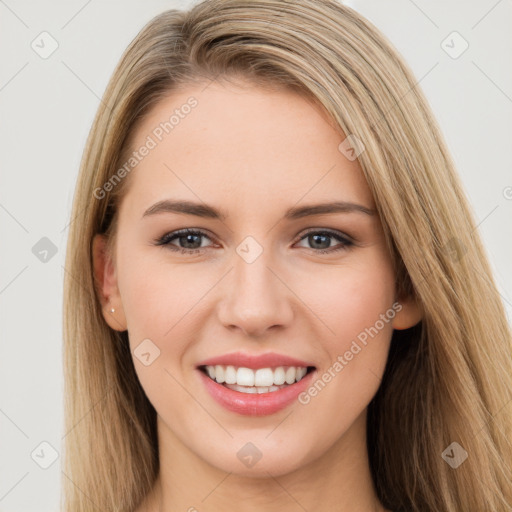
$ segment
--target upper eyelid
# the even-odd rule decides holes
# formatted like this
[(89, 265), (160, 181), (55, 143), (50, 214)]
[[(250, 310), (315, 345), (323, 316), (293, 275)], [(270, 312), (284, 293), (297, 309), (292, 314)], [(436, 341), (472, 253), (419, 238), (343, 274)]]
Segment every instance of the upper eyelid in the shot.
[(346, 238), (348, 240), (353, 241), (352, 237), (345, 233), (340, 231), (329, 228), (307, 228), (307, 229), (300, 232), (297, 236), (299, 239), (310, 233), (325, 233), (329, 234), (333, 236), (338, 236), (342, 238)]

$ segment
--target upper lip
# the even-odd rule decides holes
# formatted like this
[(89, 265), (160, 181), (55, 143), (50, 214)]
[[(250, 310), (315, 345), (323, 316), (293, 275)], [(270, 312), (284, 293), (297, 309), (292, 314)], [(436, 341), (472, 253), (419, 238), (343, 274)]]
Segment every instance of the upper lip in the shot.
[(237, 367), (244, 367), (253, 369), (284, 366), (306, 367), (315, 365), (311, 363), (288, 356), (282, 354), (274, 353), (273, 352), (255, 355), (241, 352), (235, 352), (210, 358), (201, 362), (196, 366), (201, 367), (201, 366), (230, 365)]

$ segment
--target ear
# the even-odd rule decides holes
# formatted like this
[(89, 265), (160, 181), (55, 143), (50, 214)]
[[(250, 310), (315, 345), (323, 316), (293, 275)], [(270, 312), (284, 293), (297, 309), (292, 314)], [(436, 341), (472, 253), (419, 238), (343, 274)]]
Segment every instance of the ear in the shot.
[(111, 256), (107, 250), (107, 236), (98, 234), (93, 237), (92, 252), (95, 283), (102, 307), (102, 312), (105, 320), (112, 329), (122, 332), (127, 330), (126, 320), (117, 283), (116, 269)]
[(396, 300), (397, 307), (395, 309), (396, 313), (392, 323), (393, 329), (400, 330), (407, 329), (414, 326), (422, 320), (423, 316), (423, 310), (413, 294), (411, 296), (401, 299)]

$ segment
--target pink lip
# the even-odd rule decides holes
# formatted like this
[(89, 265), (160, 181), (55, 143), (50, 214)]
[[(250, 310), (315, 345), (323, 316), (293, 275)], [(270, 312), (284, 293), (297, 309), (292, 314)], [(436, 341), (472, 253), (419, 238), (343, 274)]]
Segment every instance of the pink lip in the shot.
[(296, 359), (288, 356), (275, 353), (269, 353), (254, 355), (239, 352), (226, 354), (208, 359), (198, 364), (197, 367), (211, 365), (231, 365), (237, 367), (244, 367), (254, 369), (271, 367), (288, 366), (305, 367), (314, 366), (312, 363)]
[[(298, 395), (304, 391), (310, 386), (316, 370), (312, 371), (304, 376), (300, 381), (276, 391), (259, 394), (248, 394), (232, 390), (213, 380), (201, 370), (198, 370), (202, 380), (208, 392), (220, 405), (233, 412), (244, 415), (253, 416), (261, 416), (275, 413), (283, 409), (297, 399)], [(306, 366), (302, 364), (298, 366)]]

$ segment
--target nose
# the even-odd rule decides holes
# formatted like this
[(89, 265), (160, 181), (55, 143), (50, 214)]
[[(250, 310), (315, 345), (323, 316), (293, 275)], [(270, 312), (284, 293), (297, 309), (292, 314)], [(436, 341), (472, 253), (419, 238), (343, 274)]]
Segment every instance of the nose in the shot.
[(282, 276), (274, 262), (269, 256), (270, 251), (263, 251), (256, 260), (250, 263), (235, 253), (233, 259), (233, 267), (224, 280), (221, 291), (223, 297), (218, 306), (218, 317), (223, 326), (231, 330), (240, 330), (246, 337), (261, 338), (271, 329), (283, 328), (289, 325), (293, 318), (293, 311), (292, 304), (294, 295), (286, 283), (287, 276)]

